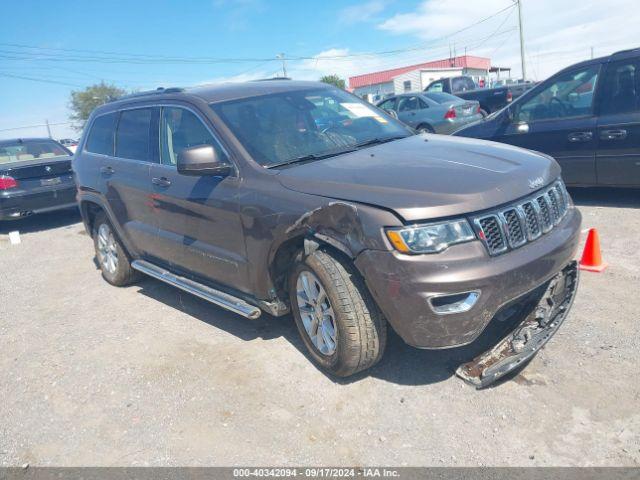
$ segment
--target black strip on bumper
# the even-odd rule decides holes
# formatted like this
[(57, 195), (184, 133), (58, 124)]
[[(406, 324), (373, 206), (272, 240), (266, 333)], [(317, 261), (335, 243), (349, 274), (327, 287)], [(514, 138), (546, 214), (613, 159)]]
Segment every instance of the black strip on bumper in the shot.
[(519, 367), (537, 353), (556, 332), (568, 314), (576, 294), (578, 282), (577, 262), (573, 261), (547, 283), (546, 290), (533, 310), (512, 332), (491, 349), (481, 354), (469, 362), (462, 365), (457, 369), (456, 374), (463, 380), (479, 389), (488, 386)]

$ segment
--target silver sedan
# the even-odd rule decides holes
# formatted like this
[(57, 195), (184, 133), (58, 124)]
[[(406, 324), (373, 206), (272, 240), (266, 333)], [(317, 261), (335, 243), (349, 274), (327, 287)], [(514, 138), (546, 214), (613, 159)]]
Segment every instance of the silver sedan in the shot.
[(418, 131), (443, 134), (449, 134), (465, 125), (479, 120), (483, 117), (480, 111), (480, 107), (478, 101), (468, 101), (444, 92), (424, 92), (397, 95), (379, 102), (377, 106), (383, 109), (406, 124)]

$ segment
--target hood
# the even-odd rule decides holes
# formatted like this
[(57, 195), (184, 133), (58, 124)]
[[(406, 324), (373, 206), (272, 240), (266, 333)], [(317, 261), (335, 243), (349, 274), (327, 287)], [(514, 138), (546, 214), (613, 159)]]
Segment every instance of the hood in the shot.
[(281, 170), (278, 177), (284, 187), (296, 191), (335, 199), (369, 204), (392, 210), (408, 222), (464, 214), (488, 209), (528, 195), (559, 177), (561, 169), (552, 158), (535, 152), (503, 144), (472, 139), (435, 135), (417, 135), (315, 162), (294, 166)]

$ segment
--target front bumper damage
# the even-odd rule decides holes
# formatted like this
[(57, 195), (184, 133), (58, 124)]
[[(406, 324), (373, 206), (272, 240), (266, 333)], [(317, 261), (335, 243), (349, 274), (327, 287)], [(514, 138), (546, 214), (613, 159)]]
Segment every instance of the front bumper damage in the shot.
[(537, 303), (533, 305), (525, 319), (517, 325), (515, 329), (492, 348), (470, 361), (459, 366), (456, 373), (463, 380), (479, 389), (489, 386), (502, 377), (522, 366), (537, 353), (556, 332), (565, 319), (570, 309), (576, 294), (578, 282), (577, 262), (573, 261), (559, 273), (539, 288), (544, 290)]

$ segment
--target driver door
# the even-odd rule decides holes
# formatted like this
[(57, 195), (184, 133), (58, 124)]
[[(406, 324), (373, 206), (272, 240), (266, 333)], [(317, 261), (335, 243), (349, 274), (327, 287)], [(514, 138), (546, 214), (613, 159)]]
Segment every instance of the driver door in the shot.
[(593, 111), (593, 103), (600, 65), (591, 65), (564, 73), (547, 81), (543, 88), (513, 105), (514, 119), (506, 128), (497, 141), (545, 153), (555, 158), (562, 168), (562, 177), (568, 185), (593, 185), (597, 183), (595, 157), (597, 145), (596, 133), (597, 121)]

